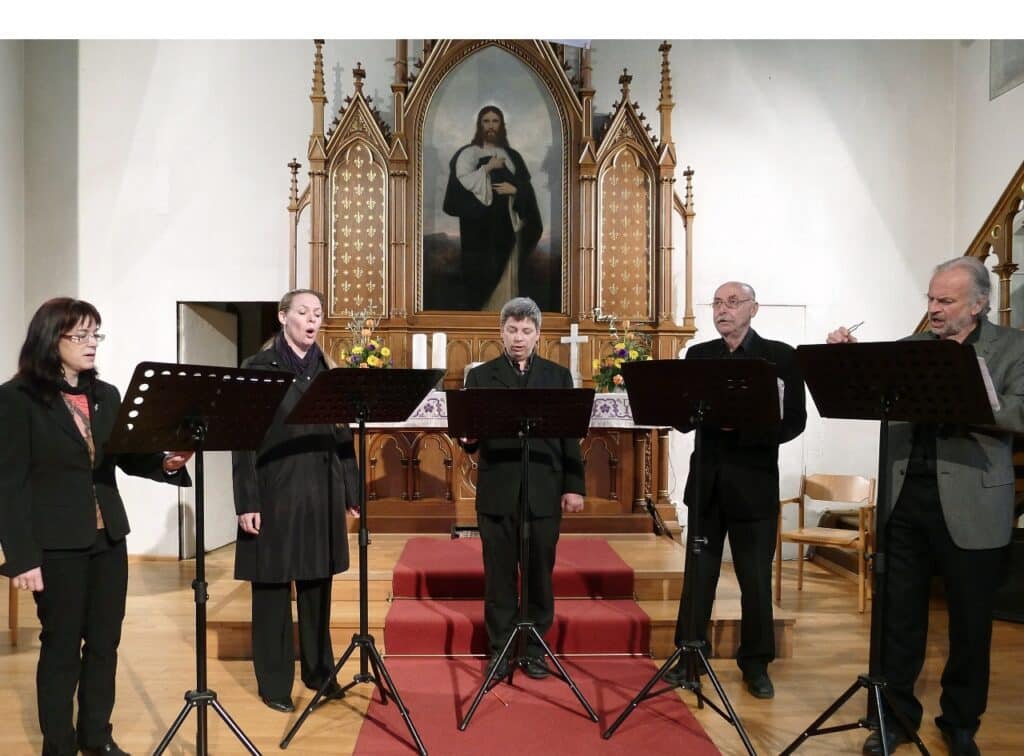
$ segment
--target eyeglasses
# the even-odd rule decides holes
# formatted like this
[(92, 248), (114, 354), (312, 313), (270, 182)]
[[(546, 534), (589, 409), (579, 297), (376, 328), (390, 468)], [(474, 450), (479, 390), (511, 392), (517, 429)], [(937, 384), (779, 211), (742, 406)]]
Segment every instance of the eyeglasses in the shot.
[(67, 339), (76, 344), (83, 344), (93, 340), (98, 344), (104, 341), (106, 337), (106, 334), (98, 333), (94, 333), (90, 334), (64, 334), (61, 338)]
[(712, 308), (717, 309), (723, 306), (730, 310), (734, 310), (738, 308), (740, 304), (752, 301), (752, 298), (740, 299), (735, 297), (731, 297), (725, 300), (719, 299), (714, 299), (712, 302)]

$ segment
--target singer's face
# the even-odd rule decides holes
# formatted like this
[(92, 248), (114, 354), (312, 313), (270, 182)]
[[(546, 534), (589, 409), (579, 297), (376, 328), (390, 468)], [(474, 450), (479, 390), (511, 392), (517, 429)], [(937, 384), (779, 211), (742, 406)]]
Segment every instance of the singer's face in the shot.
[(928, 292), (928, 315), (930, 330), (939, 337), (945, 339), (952, 339), (962, 342), (975, 326), (979, 315), (985, 303), (985, 299), (977, 297), (973, 288), (970, 272), (962, 268), (954, 268), (936, 274), (932, 277)]
[(300, 353), (305, 354), (315, 341), (322, 322), (323, 315), (319, 298), (312, 294), (304, 293), (293, 297), (288, 312), (279, 312), (279, 320), (282, 324), (286, 340)]
[(508, 318), (502, 328), (502, 339), (505, 350), (515, 361), (523, 361), (532, 353), (539, 339), (540, 333), (531, 319), (520, 320)]

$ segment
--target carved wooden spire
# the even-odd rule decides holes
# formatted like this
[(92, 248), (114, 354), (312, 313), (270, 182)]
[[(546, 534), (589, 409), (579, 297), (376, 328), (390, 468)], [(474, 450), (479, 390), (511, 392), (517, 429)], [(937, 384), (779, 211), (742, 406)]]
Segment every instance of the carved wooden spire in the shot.
[(301, 164), (297, 162), (297, 158), (293, 158), (288, 164), (291, 174), (289, 198), (289, 210), (294, 212), (298, 207), (298, 190), (297, 175)]
[(675, 104), (672, 99), (670, 65), (668, 56), (672, 46), (665, 40), (658, 48), (662, 55), (661, 72), (661, 81), (660, 98), (658, 108), (660, 115), (660, 132), (662, 145), (672, 143), (671, 128), (671, 114)]
[(618, 82), (621, 86), (622, 100), (621, 100), (623, 104), (629, 104), (629, 87), (633, 77), (628, 74), (628, 69), (624, 68), (623, 70), (623, 74), (619, 77)]
[(357, 66), (352, 70), (354, 81), (354, 85), (357, 92), (362, 93), (364, 80), (366, 76), (366, 72), (362, 67), (361, 62), (357, 62)]
[(310, 95), (310, 100), (313, 105), (313, 136), (322, 136), (324, 132), (324, 109), (326, 102), (322, 48), (324, 43), (323, 39), (314, 40), (315, 48), (314, 69), (312, 89)]

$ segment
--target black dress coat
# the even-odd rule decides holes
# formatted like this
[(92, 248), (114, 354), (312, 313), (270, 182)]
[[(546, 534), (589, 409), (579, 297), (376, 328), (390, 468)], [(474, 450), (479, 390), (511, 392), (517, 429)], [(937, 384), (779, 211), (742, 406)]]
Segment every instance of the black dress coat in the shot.
[[(536, 517), (556, 516), (561, 513), (561, 496), (566, 493), (585, 494), (584, 472), (578, 439), (554, 438), (530, 439), (529, 478), (529, 504), (531, 514)], [(484, 439), (479, 442), (478, 478), (476, 500), (476, 511), (492, 515), (511, 515), (518, 512), (521, 475), (521, 451), (519, 438)], [(466, 379), (466, 388), (520, 388), (519, 377), (507, 358), (503, 355), (471, 370)], [(554, 362), (534, 356), (525, 388), (573, 388), (572, 378), (568, 370)]]
[(96, 379), (89, 392), (93, 441), (96, 449), (95, 461), (91, 461), (88, 447), (63, 399), (59, 395), (48, 401), (37, 396), (26, 381), (16, 378), (0, 386), (0, 540), (6, 560), (0, 573), (12, 577), (41, 565), (44, 550), (86, 549), (95, 543), (97, 530), (96, 509), (98, 503), (109, 538), (115, 542), (124, 538), (130, 530), (125, 508), (117, 488), (115, 466), (126, 473), (178, 485), (191, 485), (185, 469), (171, 476), (162, 470), (163, 454), (107, 454), (103, 447), (111, 436), (120, 405), (121, 397), (115, 386)]
[[(351, 433), (348, 428), (331, 425), (289, 425), (284, 422), (316, 376), (328, 367), (322, 359), (313, 363), (304, 375), (297, 377), (285, 395), (258, 450), (233, 452), (233, 483), (236, 514), (258, 512), (262, 516), (259, 535), (250, 535), (238, 528), (234, 578), (256, 582), (278, 583), (300, 580), (322, 579), (347, 570), (349, 566), (346, 507), (357, 503), (360, 483)], [(287, 370), (272, 347), (245, 359), (242, 368), (274, 370)]]
[[(725, 430), (707, 429), (704, 435), (702, 467), (702, 511), (706, 509), (717, 484), (724, 506), (728, 507), (727, 516), (742, 520), (777, 519), (779, 503), (779, 483), (778, 454), (780, 445), (797, 437), (803, 432), (806, 422), (806, 405), (804, 385), (795, 358), (795, 350), (784, 342), (763, 339), (751, 328), (740, 350), (730, 353), (722, 338), (691, 346), (686, 353), (686, 359), (761, 358), (775, 365), (778, 377), (784, 381), (783, 414), (780, 424), (771, 431)], [(694, 505), (693, 476), (689, 475), (683, 500), (689, 505)], [(694, 468), (695, 460), (691, 455), (690, 466)]]

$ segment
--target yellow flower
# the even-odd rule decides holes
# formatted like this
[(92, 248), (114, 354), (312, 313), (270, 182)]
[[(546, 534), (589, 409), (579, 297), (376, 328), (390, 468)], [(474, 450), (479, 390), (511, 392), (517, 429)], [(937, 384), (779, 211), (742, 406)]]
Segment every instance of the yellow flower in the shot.
[(625, 343), (623, 342), (617, 342), (614, 347), (616, 350), (620, 350), (625, 349)]
[(629, 359), (632, 360), (636, 360), (639, 356), (639, 352), (635, 349), (630, 349), (628, 355), (629, 353)]
[(624, 377), (620, 374), (616, 374), (612, 379), (613, 383), (617, 385), (622, 385), (624, 382)]
[(383, 358), (387, 358), (391, 356), (391, 351), (386, 345), (380, 349), (379, 353)]
[(348, 355), (348, 353), (346, 350), (342, 349), (339, 355), (339, 360), (343, 360), (347, 359)]
[(646, 362), (647, 361), (649, 361), (653, 360), (653, 357), (649, 355), (645, 357)]
[(620, 358), (615, 358), (614, 363), (615, 367), (619, 368), (625, 361), (624, 359)]
[(378, 367), (381, 362), (379, 358), (375, 355), (370, 355), (366, 361), (369, 366), (374, 367)]
[(352, 347), (352, 355), (360, 355), (364, 352), (364, 347), (360, 345), (356, 345)]
[(601, 364), (601, 360), (599, 359), (594, 359), (592, 363), (592, 367), (595, 372), (600, 370)]

